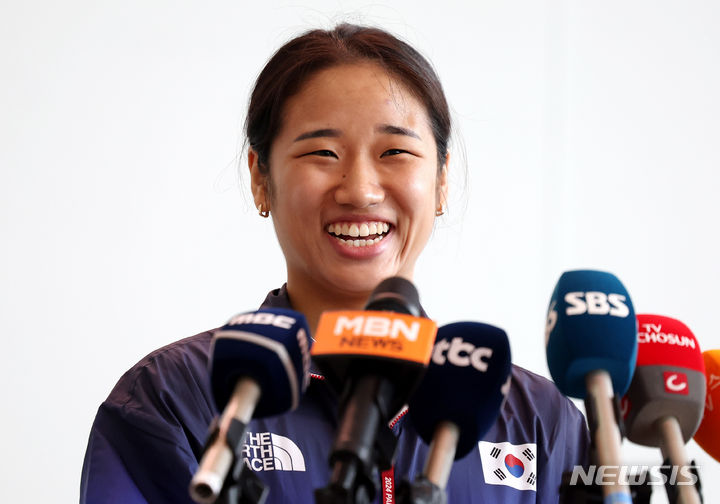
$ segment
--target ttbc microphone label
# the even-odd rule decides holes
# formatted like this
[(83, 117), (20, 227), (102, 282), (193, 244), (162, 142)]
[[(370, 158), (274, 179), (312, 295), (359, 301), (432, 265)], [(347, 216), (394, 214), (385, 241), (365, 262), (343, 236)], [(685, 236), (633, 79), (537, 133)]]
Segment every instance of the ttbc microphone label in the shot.
[(459, 337), (455, 337), (450, 342), (446, 339), (437, 342), (434, 346), (432, 356), (432, 362), (441, 366), (448, 362), (459, 367), (466, 367), (471, 366), (481, 372), (487, 371), (488, 365), (488, 361), (492, 356), (493, 352), (492, 348), (482, 347), (477, 347)]
[(663, 372), (663, 378), (665, 386), (665, 391), (674, 394), (689, 395), (689, 386), (687, 376), (685, 373), (679, 372)]

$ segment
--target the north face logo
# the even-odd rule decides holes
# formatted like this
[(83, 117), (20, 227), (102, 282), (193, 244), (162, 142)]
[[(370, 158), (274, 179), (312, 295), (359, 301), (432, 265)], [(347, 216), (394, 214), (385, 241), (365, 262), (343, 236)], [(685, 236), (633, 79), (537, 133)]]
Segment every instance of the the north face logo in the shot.
[(304, 457), (295, 443), (288, 438), (268, 432), (258, 433), (247, 432), (243, 454), (245, 464), (254, 471), (305, 471)]

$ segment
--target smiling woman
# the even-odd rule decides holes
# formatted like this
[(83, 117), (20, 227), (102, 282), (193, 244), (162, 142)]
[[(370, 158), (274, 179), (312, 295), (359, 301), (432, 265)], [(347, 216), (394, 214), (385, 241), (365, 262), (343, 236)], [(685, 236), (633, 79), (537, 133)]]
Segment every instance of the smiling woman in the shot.
[[(250, 102), (246, 127), (252, 194), (261, 217), (271, 217), (287, 266), (287, 284), (269, 293), (262, 307), (292, 308), (305, 315), (313, 332), (322, 310), (363, 308), (371, 291), (385, 278), (398, 275), (412, 280), (417, 260), (430, 236), (436, 216), (442, 214), (447, 192), (450, 116), (440, 82), (432, 67), (416, 50), (383, 30), (342, 24), (331, 31), (315, 30), (293, 39), (277, 51), (259, 75)], [(100, 408), (91, 433), (82, 474), (81, 502), (190, 502), (187, 488), (201, 456), (208, 426), (215, 414), (207, 369), (213, 330), (174, 343), (147, 356), (125, 374)], [(447, 489), (449, 502), (557, 502), (561, 475), (585, 459), (588, 436), (582, 415), (549, 381), (515, 366), (511, 390), (499, 418), (476, 450), (454, 464)], [(251, 420), (243, 454), (245, 462), (270, 487), (269, 502), (313, 502), (313, 490), (329, 482), (328, 458), (337, 425), (337, 398), (316, 374), (297, 409), (286, 414)], [(401, 419), (390, 426), (398, 441), (394, 477), (412, 479), (419, 473), (428, 450), (414, 430)], [(467, 344), (453, 341), (454, 349)]]
[(447, 163), (438, 166), (437, 149), (425, 108), (402, 83), (398, 82), (378, 64), (354, 62), (317, 71), (285, 105), (282, 126), (272, 144), (267, 166), (260, 166), (260, 156), (251, 146), (249, 160), (255, 204), (270, 210), (277, 235), (287, 263), (287, 290), (293, 306), (303, 312), (314, 328), (321, 311), (334, 308), (362, 307), (374, 287), (385, 278), (397, 275), (412, 279), (416, 261), (430, 236), (437, 209), (442, 207), (447, 187)]

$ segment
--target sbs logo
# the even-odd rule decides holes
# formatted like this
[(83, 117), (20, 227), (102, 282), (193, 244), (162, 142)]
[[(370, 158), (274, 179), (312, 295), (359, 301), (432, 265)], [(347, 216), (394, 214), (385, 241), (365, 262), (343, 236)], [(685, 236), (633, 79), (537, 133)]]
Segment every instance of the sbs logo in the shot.
[(487, 370), (488, 362), (483, 360), (483, 357), (490, 359), (494, 351), (490, 348), (484, 347), (476, 347), (470, 343), (466, 342), (461, 337), (455, 337), (449, 342), (445, 339), (437, 342), (434, 347), (432, 357), (432, 361), (438, 365), (443, 365), (447, 362), (459, 367), (466, 367), (471, 366), (479, 371), (484, 372)]
[(569, 316), (581, 315), (586, 313), (590, 315), (608, 315), (623, 318), (627, 317), (631, 311), (625, 303), (626, 296), (614, 293), (606, 294), (602, 292), (594, 291), (586, 292), (568, 292), (564, 298), (565, 302), (569, 305), (566, 309), (566, 315)]

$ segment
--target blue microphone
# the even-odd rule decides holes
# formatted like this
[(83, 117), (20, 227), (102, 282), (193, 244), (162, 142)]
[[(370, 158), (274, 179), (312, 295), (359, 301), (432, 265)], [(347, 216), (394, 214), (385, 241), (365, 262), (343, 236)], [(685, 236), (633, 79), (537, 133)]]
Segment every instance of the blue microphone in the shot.
[[(637, 322), (629, 294), (619, 279), (610, 273), (590, 270), (579, 270), (562, 273), (551, 298), (547, 316), (546, 336), (548, 365), (553, 379), (561, 392), (568, 396), (584, 399), (597, 465), (619, 467), (621, 436), (619, 411), (613, 402), (613, 397), (620, 397), (626, 392), (631, 382), (635, 367), (637, 352)], [(631, 502), (628, 485), (618, 477), (602, 488), (607, 502)]]
[(212, 343), (210, 373), (213, 396), (218, 410), (224, 409), (230, 400), (237, 381), (243, 377), (251, 377), (263, 392), (254, 411), (254, 417), (263, 417), (279, 414), (296, 408), (301, 395), (309, 384), (310, 350), (312, 342), (305, 317), (301, 313), (286, 309), (264, 309), (259, 311), (240, 314), (234, 317), (216, 333)]
[(421, 479), (425, 478), (443, 490), (446, 485), (453, 461), (467, 455), (495, 422), (509, 390), (511, 371), (511, 356), (509, 342), (506, 334), (502, 329), (486, 324), (474, 322), (459, 322), (442, 326), (438, 331), (429, 367), (423, 379), (411, 398), (408, 411), (409, 420), (422, 438), (430, 447)]
[(225, 486), (225, 481), (233, 465), (240, 457), (248, 422), (253, 418), (279, 414), (296, 408), (309, 383), (310, 349), (312, 342), (307, 322), (301, 313), (285, 309), (264, 309), (237, 315), (215, 333), (211, 349), (210, 378), (214, 400), (218, 410), (224, 411), (212, 429), (199, 466), (191, 482), (190, 493), (195, 502), (214, 503)]
[(563, 272), (552, 295), (548, 312), (548, 324), (546, 329), (547, 359), (551, 375), (557, 386), (565, 395), (582, 399), (586, 397), (585, 376), (591, 371), (603, 369), (610, 375), (614, 391), (619, 395), (623, 395), (629, 387), (634, 372), (637, 353), (637, 322), (629, 294), (619, 279), (610, 273), (588, 270)]

